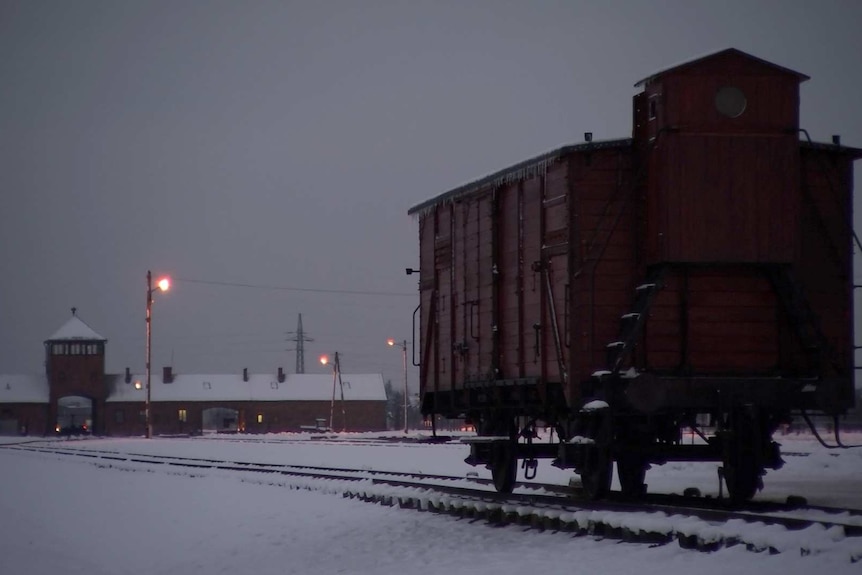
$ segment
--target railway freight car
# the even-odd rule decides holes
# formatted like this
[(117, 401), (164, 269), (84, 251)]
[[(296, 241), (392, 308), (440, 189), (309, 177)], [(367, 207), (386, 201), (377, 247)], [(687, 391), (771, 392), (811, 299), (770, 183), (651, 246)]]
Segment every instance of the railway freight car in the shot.
[[(652, 74), (635, 85), (632, 138), (584, 142), (556, 149), (430, 199), (410, 209), (419, 221), (420, 251), (419, 313), (421, 406), (424, 416), (462, 418), (477, 427), (467, 462), (490, 467), (498, 491), (512, 490), (520, 463), (526, 478), (535, 476), (539, 458), (580, 474), (585, 493), (599, 498), (610, 490), (614, 461), (623, 493), (636, 497), (645, 492), (645, 473), (650, 466), (676, 460), (718, 461), (731, 498), (742, 502), (757, 493), (766, 470), (781, 466), (780, 449), (771, 436), (782, 423), (797, 415), (839, 415), (854, 404), (852, 252), (858, 241), (852, 230), (852, 169), (862, 151), (839, 143), (813, 143), (799, 124), (799, 86), (809, 77), (731, 48)], [(551, 440), (536, 440), (539, 426), (552, 429)], [(683, 431), (698, 432), (701, 442), (682, 442)]]

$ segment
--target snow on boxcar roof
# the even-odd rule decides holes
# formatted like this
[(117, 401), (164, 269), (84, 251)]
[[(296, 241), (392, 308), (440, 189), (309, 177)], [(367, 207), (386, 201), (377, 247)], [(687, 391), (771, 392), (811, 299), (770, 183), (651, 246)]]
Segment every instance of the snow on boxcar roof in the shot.
[(561, 157), (574, 152), (586, 152), (610, 148), (624, 148), (631, 147), (632, 138), (617, 139), (597, 141), (568, 145), (561, 147), (524, 161), (467, 184), (463, 185), (416, 205), (408, 210), (408, 215), (414, 215), (442, 202), (447, 202), (487, 187), (494, 187), (507, 184), (529, 178), (544, 173), (546, 169), (557, 162)]

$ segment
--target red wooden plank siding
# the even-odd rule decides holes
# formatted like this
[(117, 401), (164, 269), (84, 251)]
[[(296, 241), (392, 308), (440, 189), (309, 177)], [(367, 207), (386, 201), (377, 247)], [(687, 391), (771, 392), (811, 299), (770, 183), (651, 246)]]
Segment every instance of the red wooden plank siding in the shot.
[(519, 310), (521, 291), (520, 279), (522, 270), (522, 264), (520, 254), (520, 221), (519, 184), (511, 184), (499, 190), (498, 232), (499, 244), (498, 249), (499, 313), (498, 323), (499, 335), (500, 372), (499, 377), (509, 379), (521, 377), (521, 364), (522, 358), (520, 317)]
[(572, 156), (572, 217), (576, 222), (576, 269), (582, 272), (572, 279), (571, 294), (572, 317), (578, 320), (572, 324), (571, 350), (572, 364), (577, 367), (570, 375), (570, 383), (567, 395), (571, 402), (580, 396), (578, 385), (595, 371), (606, 367), (607, 345), (619, 338), (620, 317), (629, 311), (635, 297), (634, 289), (637, 275), (635, 241), (637, 203), (632, 178), (632, 152), (627, 150), (604, 150)]

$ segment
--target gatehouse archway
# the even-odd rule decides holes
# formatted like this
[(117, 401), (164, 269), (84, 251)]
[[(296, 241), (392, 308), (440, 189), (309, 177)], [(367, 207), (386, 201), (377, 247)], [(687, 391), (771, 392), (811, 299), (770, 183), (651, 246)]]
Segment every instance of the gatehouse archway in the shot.
[(93, 403), (92, 399), (82, 396), (71, 395), (59, 398), (57, 402), (57, 418), (55, 424), (55, 432), (65, 436), (91, 434), (93, 427)]

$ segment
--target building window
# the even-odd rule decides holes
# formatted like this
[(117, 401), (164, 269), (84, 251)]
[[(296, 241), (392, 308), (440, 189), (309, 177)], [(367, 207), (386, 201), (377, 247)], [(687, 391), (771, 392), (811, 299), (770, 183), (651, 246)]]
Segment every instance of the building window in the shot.
[(139, 413), (139, 421), (143, 423), (146, 423), (146, 412), (143, 410), (142, 409)]
[(70, 347), (70, 355), (81, 355), (82, 351), (82, 345), (80, 344), (71, 344)]
[(738, 117), (745, 111), (747, 104), (747, 100), (744, 93), (738, 88), (734, 86), (723, 86), (716, 92), (715, 101), (715, 105), (719, 113), (729, 118), (734, 118)]
[(257, 423), (262, 425), (264, 417), (263, 414), (259, 413), (258, 415), (257, 413)]
[(116, 409), (114, 412), (114, 419), (115, 423), (120, 424), (124, 423), (125, 419), (124, 415), (124, 411), (120, 409)]
[(52, 353), (55, 355), (67, 355), (67, 344), (55, 343), (52, 347)]
[(182, 422), (186, 422), (187, 420), (187, 410), (185, 409), (179, 409), (178, 412), (178, 421)]

